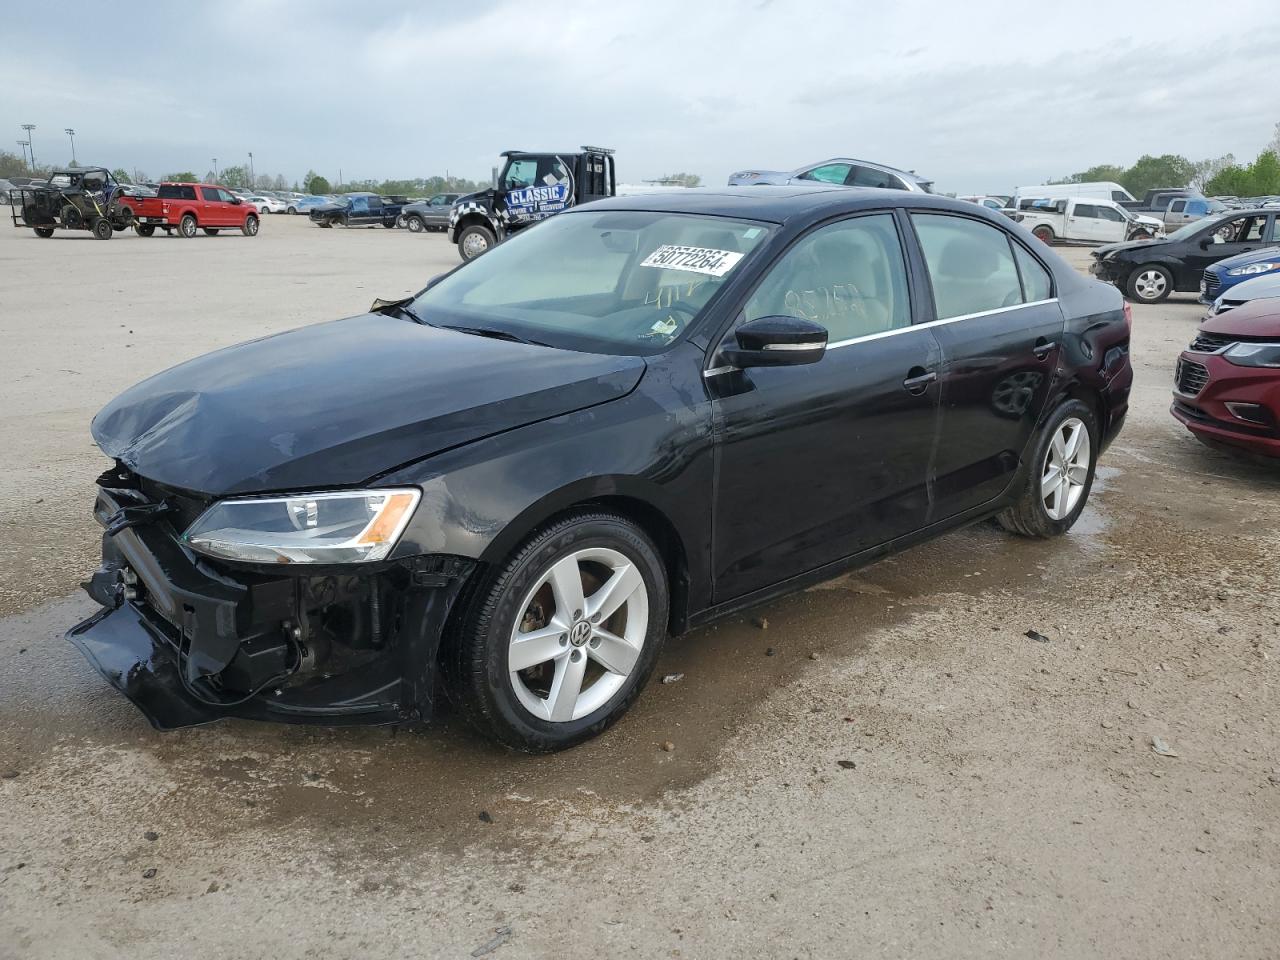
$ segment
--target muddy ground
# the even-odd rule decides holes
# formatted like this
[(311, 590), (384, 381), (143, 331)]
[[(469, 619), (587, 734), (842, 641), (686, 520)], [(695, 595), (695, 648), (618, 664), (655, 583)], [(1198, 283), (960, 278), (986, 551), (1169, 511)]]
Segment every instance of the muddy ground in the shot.
[(1135, 406), (1079, 526), (1063, 540), (1032, 543), (981, 525), (670, 643), (657, 672), (685, 674), (679, 684), (652, 684), (630, 715), (603, 738), (561, 756), (534, 758), (500, 753), (451, 720), (429, 729), (314, 729), (236, 722), (159, 735), (60, 636), (92, 607), (74, 588), (95, 562), (97, 532), (88, 517), (93, 479), (103, 464), (85, 429), (94, 411), (121, 388), (180, 359), (260, 334), (362, 310), (374, 296), (403, 295), (455, 260), (444, 238), (377, 229), (324, 231), (279, 215), (255, 238), (38, 238), (0, 227), (0, 441), (6, 454), (0, 482), (0, 796), (0, 958), (344, 957), (976, 957), (1275, 958), (1280, 952), (1280, 717), (1276, 700), (1280, 471), (1206, 451), (1166, 414), (1171, 365), (1201, 312), (1188, 296), (1135, 312)]

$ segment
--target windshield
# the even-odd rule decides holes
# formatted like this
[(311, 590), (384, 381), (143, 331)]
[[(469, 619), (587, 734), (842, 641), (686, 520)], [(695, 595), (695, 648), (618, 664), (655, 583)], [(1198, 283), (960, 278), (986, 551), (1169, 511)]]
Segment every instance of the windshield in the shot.
[(1185, 240), (1191, 238), (1210, 225), (1225, 220), (1226, 216), (1218, 216), (1199, 219), (1186, 224), (1167, 236), (1168, 240)]
[(769, 235), (770, 225), (725, 218), (636, 211), (573, 213), (553, 217), (503, 243), (440, 281), (413, 301), (412, 311), (425, 323), (447, 327), (481, 329), (567, 349), (643, 356), (664, 350), (688, 328), (749, 253)]

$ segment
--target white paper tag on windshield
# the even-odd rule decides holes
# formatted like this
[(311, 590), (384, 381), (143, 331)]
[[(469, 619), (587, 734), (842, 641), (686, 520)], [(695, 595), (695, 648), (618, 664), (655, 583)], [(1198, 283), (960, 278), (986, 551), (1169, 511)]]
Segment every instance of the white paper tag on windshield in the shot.
[(649, 267), (686, 271), (717, 277), (723, 276), (742, 259), (743, 254), (738, 252), (679, 245), (661, 245), (639, 265)]

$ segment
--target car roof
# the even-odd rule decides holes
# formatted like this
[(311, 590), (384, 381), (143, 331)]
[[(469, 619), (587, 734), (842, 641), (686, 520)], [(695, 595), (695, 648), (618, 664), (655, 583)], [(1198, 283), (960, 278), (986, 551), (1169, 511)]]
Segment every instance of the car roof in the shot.
[(695, 214), (740, 218), (778, 223), (797, 217), (820, 217), (861, 210), (894, 207), (927, 208), (991, 216), (985, 207), (943, 196), (908, 191), (860, 187), (789, 185), (703, 188), (631, 195), (598, 200), (577, 209), (586, 212), (605, 210), (632, 210)]
[(869, 161), (847, 157), (834, 157), (796, 168), (796, 170), (807, 170), (833, 163), (846, 163), (870, 167), (881, 170), (888, 171), (910, 177), (922, 182), (932, 182), (932, 180), (913, 171), (895, 167), (876, 161)]

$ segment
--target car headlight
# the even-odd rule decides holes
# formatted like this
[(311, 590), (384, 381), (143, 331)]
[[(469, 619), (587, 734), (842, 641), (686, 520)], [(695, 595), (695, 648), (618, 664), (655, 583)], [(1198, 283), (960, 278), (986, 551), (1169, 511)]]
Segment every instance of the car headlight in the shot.
[(397, 544), (419, 501), (421, 491), (411, 488), (289, 495), (265, 498), (224, 500), (214, 504), (199, 517), (183, 535), (183, 540), (194, 550), (213, 557), (246, 562), (340, 564), (383, 560)]
[(1227, 270), (1228, 275), (1233, 277), (1255, 275), (1267, 272), (1276, 269), (1280, 267), (1280, 263), (1274, 262), (1268, 263), (1257, 263), (1242, 267)]
[(1280, 367), (1280, 343), (1263, 343), (1237, 342), (1224, 352), (1223, 356), (1231, 362), (1242, 366), (1265, 367)]

